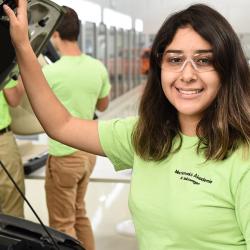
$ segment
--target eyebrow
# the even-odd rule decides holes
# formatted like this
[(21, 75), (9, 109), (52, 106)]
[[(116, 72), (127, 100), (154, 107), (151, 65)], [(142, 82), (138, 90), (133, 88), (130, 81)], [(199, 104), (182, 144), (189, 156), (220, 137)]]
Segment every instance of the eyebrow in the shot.
[[(195, 50), (194, 52), (195, 54), (200, 53), (198, 54), (203, 53), (212, 53), (212, 49), (207, 49), (209, 50)], [(167, 50), (163, 53), (179, 53), (180, 54), (185, 52), (182, 50), (173, 50), (169, 49), (171, 50)]]

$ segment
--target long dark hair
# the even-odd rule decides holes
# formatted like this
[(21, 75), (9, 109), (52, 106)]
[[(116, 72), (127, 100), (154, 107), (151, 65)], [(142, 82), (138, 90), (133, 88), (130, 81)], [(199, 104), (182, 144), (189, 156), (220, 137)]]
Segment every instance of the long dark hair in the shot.
[(173, 39), (176, 32), (179, 28), (190, 26), (202, 37), (212, 45), (214, 60), (214, 66), (220, 77), (221, 87), (217, 96), (214, 101), (206, 111), (203, 117), (197, 126), (196, 133), (199, 138), (199, 143), (197, 147), (197, 152), (204, 152), (206, 159), (222, 160), (235, 150), (242, 144), (249, 146), (250, 138), (250, 77), (248, 65), (239, 40), (231, 26), (223, 16), (213, 9), (203, 4), (195, 4), (184, 10), (174, 14), (165, 21), (156, 36), (151, 51), (149, 76), (141, 101), (139, 109), (139, 119), (132, 136), (134, 146), (137, 154), (145, 160), (153, 160), (158, 161), (166, 158), (173, 149), (173, 138), (180, 137), (180, 145), (174, 151), (178, 151), (181, 146), (182, 139), (176, 109), (167, 99), (162, 89), (161, 82), (161, 72), (158, 54), (163, 52)]

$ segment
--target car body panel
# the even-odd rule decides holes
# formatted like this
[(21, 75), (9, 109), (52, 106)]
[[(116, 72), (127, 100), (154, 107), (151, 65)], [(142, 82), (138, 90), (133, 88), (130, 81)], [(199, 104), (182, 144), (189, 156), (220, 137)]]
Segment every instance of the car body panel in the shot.
[[(29, 30), (30, 41), (33, 49), (36, 55), (38, 56), (48, 41), (53, 32), (63, 16), (65, 12), (64, 8), (49, 0), (28, 0), (28, 8)], [(6, 1), (0, 0), (0, 35), (1, 39), (0, 48), (0, 52), (2, 60), (0, 60), (0, 90), (12, 79), (17, 79), (19, 72), (18, 67), (16, 62), (16, 58), (14, 49), (11, 43), (11, 39), (9, 33), (9, 22), (7, 16), (5, 16), (2, 7), (3, 3), (6, 3), (11, 6), (15, 11), (15, 0), (8, 0)]]

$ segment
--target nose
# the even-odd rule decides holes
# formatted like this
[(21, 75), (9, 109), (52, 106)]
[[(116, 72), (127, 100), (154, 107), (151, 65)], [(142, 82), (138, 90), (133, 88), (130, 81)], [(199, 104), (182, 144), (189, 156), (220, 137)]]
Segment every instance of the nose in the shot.
[(183, 65), (181, 73), (181, 78), (184, 82), (188, 82), (189, 83), (194, 81), (197, 80), (196, 70), (194, 64), (193, 66), (193, 62), (191, 60), (187, 60)]

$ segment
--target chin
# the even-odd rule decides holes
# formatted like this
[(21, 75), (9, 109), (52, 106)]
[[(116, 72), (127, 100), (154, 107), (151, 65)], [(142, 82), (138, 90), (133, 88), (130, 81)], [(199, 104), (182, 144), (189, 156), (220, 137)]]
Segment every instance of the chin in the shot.
[(196, 110), (193, 108), (179, 108), (181, 109), (177, 109), (178, 114), (184, 117), (188, 117), (198, 119), (200, 120), (202, 118), (204, 111), (202, 110)]

